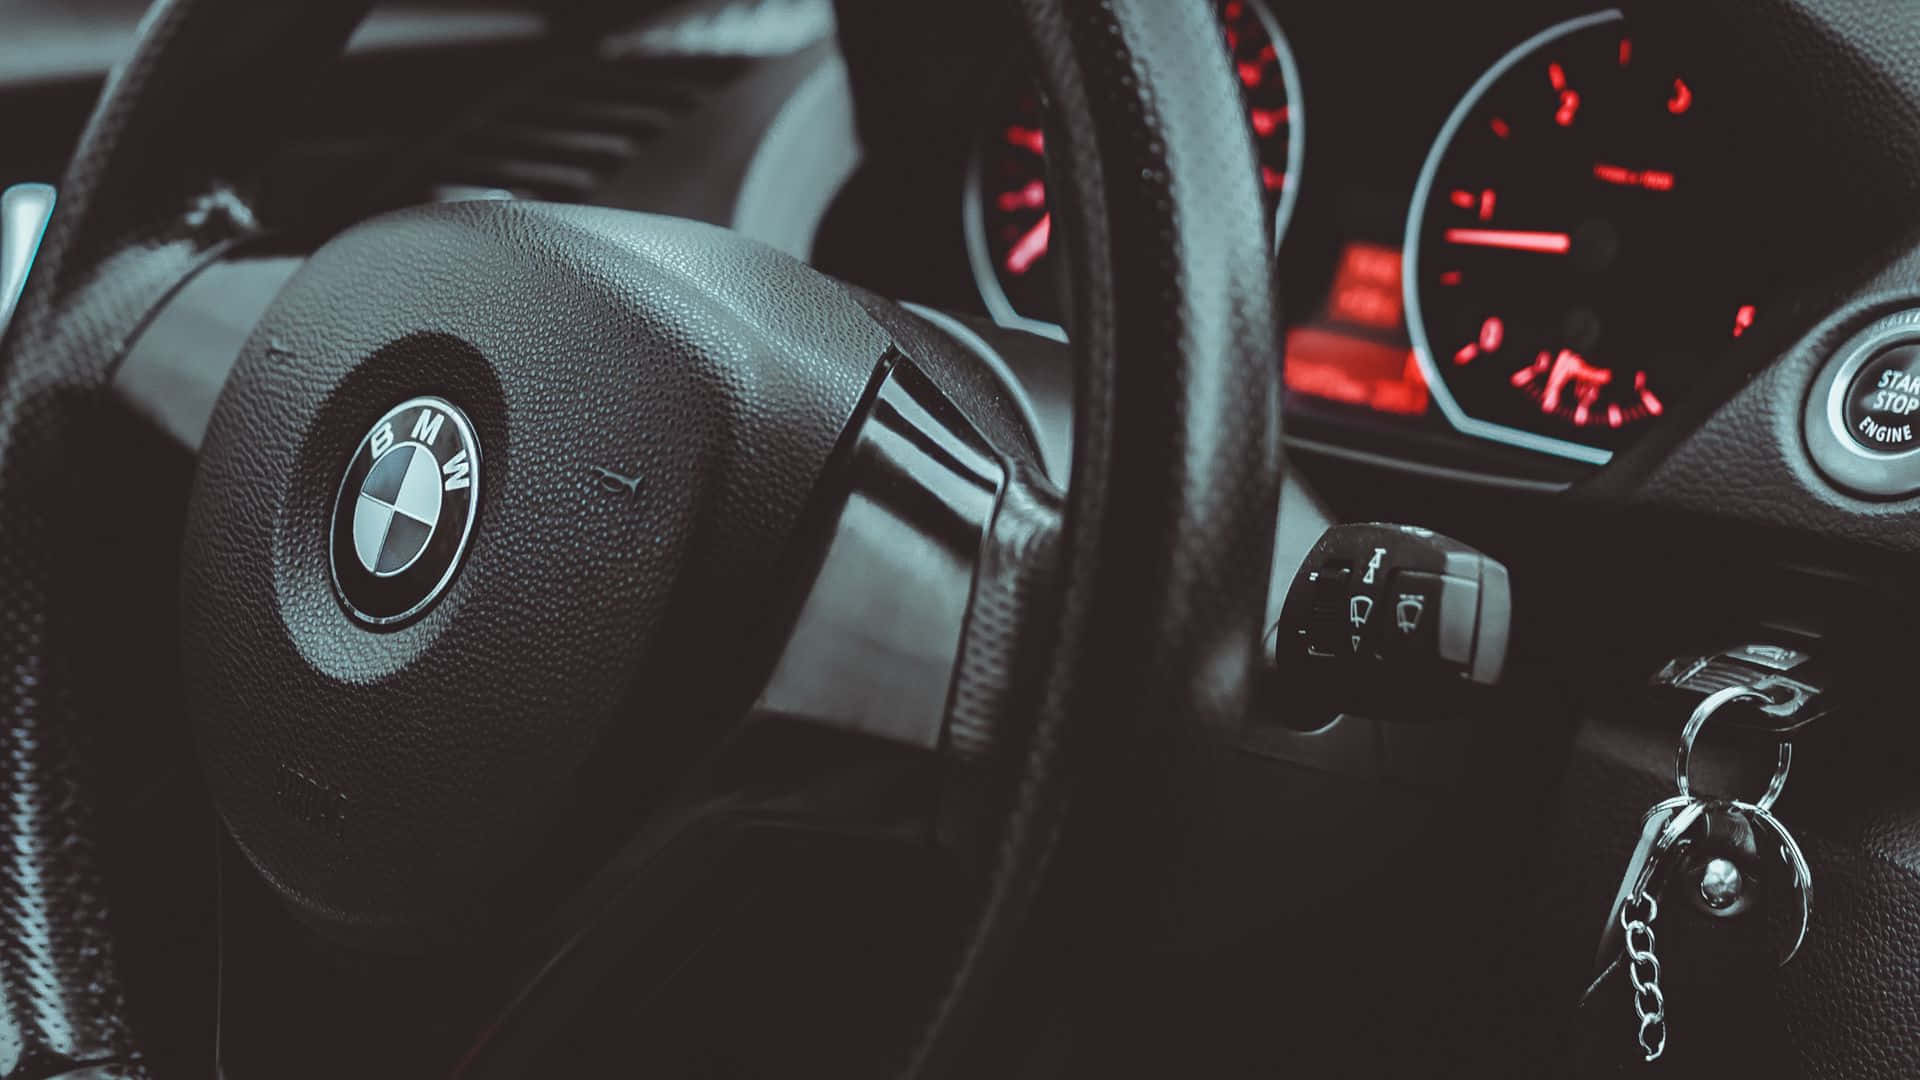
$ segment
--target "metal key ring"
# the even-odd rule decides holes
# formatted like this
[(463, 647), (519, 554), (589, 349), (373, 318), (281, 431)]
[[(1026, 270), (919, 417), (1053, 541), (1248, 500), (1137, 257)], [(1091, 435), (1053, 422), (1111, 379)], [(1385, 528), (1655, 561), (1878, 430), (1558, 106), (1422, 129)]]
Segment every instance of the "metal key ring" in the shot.
[[(1684, 726), (1676, 755), (1675, 770), (1676, 787), (1682, 797), (1692, 798), (1689, 770), (1691, 754), (1695, 741), (1708, 719), (1724, 706), (1736, 702), (1748, 701), (1773, 705), (1773, 700), (1759, 691), (1745, 686), (1730, 686), (1711, 694), (1696, 707)], [(1783, 791), (1791, 765), (1792, 749), (1791, 739), (1782, 738), (1779, 742), (1778, 756), (1775, 770), (1764, 792), (1754, 805), (1763, 810), (1769, 810)]]

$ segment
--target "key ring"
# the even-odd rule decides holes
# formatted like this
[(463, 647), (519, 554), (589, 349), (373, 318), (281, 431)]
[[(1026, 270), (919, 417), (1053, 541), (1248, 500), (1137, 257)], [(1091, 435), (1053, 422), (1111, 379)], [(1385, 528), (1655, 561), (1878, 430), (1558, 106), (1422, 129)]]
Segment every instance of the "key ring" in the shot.
[[(1683, 729), (1676, 755), (1675, 776), (1678, 792), (1683, 797), (1692, 798), (1689, 774), (1691, 754), (1695, 741), (1708, 719), (1724, 706), (1736, 702), (1748, 701), (1772, 705), (1773, 699), (1750, 687), (1737, 685), (1723, 688), (1704, 699), (1691, 714)], [(1753, 805), (1763, 811), (1770, 810), (1782, 792), (1791, 766), (1792, 746), (1790, 739), (1781, 738), (1779, 744), (1776, 767), (1764, 793)]]

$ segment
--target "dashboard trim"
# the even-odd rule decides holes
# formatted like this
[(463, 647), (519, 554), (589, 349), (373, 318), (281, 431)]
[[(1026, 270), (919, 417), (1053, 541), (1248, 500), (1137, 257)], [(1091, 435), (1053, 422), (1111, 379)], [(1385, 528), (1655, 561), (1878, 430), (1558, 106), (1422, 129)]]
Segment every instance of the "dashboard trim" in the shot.
[(1434, 479), (1534, 494), (1558, 495), (1573, 487), (1570, 481), (1539, 480), (1447, 466), (1429, 464), (1401, 457), (1293, 435), (1283, 435), (1283, 445), (1289, 452), (1298, 451)]

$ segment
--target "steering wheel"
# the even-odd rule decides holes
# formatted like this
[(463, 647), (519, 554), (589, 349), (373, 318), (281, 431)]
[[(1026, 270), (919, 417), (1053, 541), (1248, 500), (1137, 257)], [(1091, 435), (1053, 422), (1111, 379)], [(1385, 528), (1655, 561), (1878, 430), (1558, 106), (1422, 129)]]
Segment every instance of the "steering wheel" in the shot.
[[(481, 1077), (534, 1061), (551, 1021), (601, 976), (608, 934), (638, 935), (639, 915), (761, 829), (912, 823), (921, 838), (952, 826), (952, 807), (920, 786), (853, 799), (843, 777), (887, 746), (886, 765), (923, 785), (986, 776), (971, 841), (968, 933), (898, 1054), (910, 1075), (950, 1068), (1053, 865), (1072, 853), (1079, 881), (1099, 881), (1141, 858), (1164, 754), (1244, 711), (1261, 628), (1279, 476), (1275, 303), (1250, 146), (1207, 5), (1156, 0), (1022, 0), (1021, 13), (1052, 108), (1049, 148), (1070, 275), (1077, 388), (1072, 483), (1064, 497), (1047, 484), (1003, 394), (952, 345), (902, 311), (729, 232), (693, 223), (575, 206), (490, 201), (418, 207), (351, 224), (314, 252), (251, 333), (201, 446), (181, 557), (180, 644), (196, 744), (216, 810), (250, 874), (315, 942), (379, 966), (497, 949), (517, 978), (433, 1068)], [(5, 812), (0, 825), (0, 1077), (144, 1075), (140, 1042), (174, 1038), (130, 1023), (94, 835), (99, 805), (81, 747), (87, 682), (112, 676), (74, 602), (85, 587), (62, 564), (78, 497), (62, 480), (127, 346), (159, 303), (213, 258), (280, 221), (253, 197), (285, 112), (357, 25), (365, 0), (161, 0), (88, 124), (0, 359), (0, 588)], [(223, 970), (222, 1044), (274, 995)], [(1096, 924), (1118, 932), (1131, 913), (1122, 903)], [(222, 967), (249, 945), (230, 935)]]

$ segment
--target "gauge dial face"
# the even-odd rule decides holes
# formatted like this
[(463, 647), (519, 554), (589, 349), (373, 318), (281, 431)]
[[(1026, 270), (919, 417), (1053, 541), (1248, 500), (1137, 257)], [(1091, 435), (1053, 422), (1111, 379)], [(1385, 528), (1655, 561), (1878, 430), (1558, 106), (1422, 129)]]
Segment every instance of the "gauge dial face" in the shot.
[[(1002, 88), (1003, 100), (992, 111), (994, 122), (977, 143), (969, 170), (963, 210), (971, 268), (989, 312), (1000, 324), (1059, 336), (1059, 296), (1050, 258), (1053, 226), (1048, 197), (1042, 105), (1038, 92), (1025, 79), (1014, 79)], [(1266, 209), (1273, 219), (1276, 239), (1283, 233), (1297, 187), (1303, 135), (1298, 74), (1286, 42), (1267, 9), (1256, 0), (1216, 0), (1225, 46), (1240, 84), (1259, 159)]]
[(1450, 118), (1424, 164), (1409, 217), (1405, 287), (1410, 336), (1437, 405), (1462, 432), (1597, 464), (1656, 420), (1753, 321), (1755, 313), (1744, 282), (1751, 280), (1751, 245), (1714, 169), (1724, 159), (1711, 94), (1696, 90), (1656, 44), (1635, 39), (1617, 12), (1605, 12), (1552, 27), (1506, 56), (1472, 88)]

